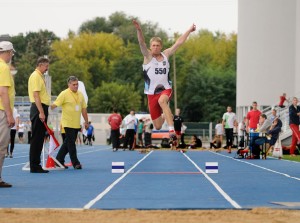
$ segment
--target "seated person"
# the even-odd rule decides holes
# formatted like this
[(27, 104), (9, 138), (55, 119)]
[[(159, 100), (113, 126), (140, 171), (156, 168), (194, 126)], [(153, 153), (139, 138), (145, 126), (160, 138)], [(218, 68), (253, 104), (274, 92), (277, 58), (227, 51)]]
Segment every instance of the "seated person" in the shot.
[(221, 148), (221, 140), (219, 135), (215, 135), (214, 139), (210, 142), (210, 148)]
[(188, 148), (191, 149), (195, 149), (199, 147), (202, 147), (202, 143), (201, 139), (200, 139), (195, 135), (194, 134), (191, 138), (191, 140)]
[(259, 145), (263, 145), (265, 143), (269, 143), (269, 147), (266, 152), (267, 153), (263, 154), (263, 158), (265, 159), (269, 151), (272, 150), (278, 138), (281, 131), (282, 123), (280, 119), (279, 118), (275, 118), (271, 126), (267, 132), (266, 131), (266, 136), (262, 137), (261, 137), (255, 141), (255, 144), (261, 146)]
[[(256, 159), (260, 159), (260, 145), (264, 144), (260, 142), (264, 142), (264, 137), (255, 136), (251, 142), (250, 140), (252, 150), (251, 153), (252, 153), (252, 157), (250, 158)], [(265, 114), (261, 114), (259, 118), (259, 122), (258, 127), (255, 131), (257, 133), (263, 133), (265, 134), (270, 128), (272, 124), (270, 120), (268, 120), (266, 115)]]

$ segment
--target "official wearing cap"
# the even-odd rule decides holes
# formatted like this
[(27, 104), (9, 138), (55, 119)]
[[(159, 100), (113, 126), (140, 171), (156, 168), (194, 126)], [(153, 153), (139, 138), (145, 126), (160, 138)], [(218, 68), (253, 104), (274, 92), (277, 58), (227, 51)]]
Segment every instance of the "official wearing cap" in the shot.
[(10, 128), (14, 126), (15, 122), (13, 115), (13, 111), (15, 96), (15, 92), (14, 81), (10, 71), (9, 63), (10, 63), (15, 51), (11, 42), (6, 41), (2, 41), (0, 44), (0, 188), (7, 187), (12, 187), (12, 185), (3, 181), (2, 178), (2, 169), (10, 137)]

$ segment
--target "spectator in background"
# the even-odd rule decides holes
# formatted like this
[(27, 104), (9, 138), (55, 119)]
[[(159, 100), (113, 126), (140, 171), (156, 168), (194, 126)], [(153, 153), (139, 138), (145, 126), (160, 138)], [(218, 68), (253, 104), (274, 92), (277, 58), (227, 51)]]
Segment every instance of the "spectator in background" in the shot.
[(233, 144), (233, 131), (234, 127), (236, 124), (236, 116), (234, 112), (232, 112), (232, 108), (231, 106), (227, 106), (227, 112), (223, 114), (222, 123), (224, 130), (225, 128), (226, 142), (226, 147), (228, 151), (228, 153), (231, 153), (231, 148)]
[(266, 152), (267, 153), (263, 154), (263, 159), (266, 159), (267, 154), (268, 156), (269, 151), (274, 149), (274, 146), (279, 137), (280, 131), (281, 133), (282, 124), (281, 120), (279, 118), (275, 118), (277, 119), (274, 119), (270, 128), (267, 132), (266, 142), (270, 143), (269, 144), (269, 147)]
[(195, 135), (194, 134), (191, 138), (189, 145), (189, 147), (187, 148), (192, 149), (201, 148), (202, 146), (202, 142), (200, 138), (199, 138)]
[[(255, 143), (252, 146), (252, 153), (253, 157), (252, 158), (256, 159), (260, 159), (260, 154), (261, 150), (260, 146), (264, 144), (266, 142), (266, 138), (264, 134), (263, 136), (257, 136), (253, 142)], [(266, 134), (269, 130), (272, 124), (272, 123), (267, 117), (265, 114), (261, 114), (259, 120), (259, 124), (257, 130), (256, 128), (256, 132), (262, 133)]]
[(137, 125), (137, 119), (135, 116), (135, 111), (133, 110), (131, 110), (129, 114), (124, 118), (124, 123), (126, 127), (125, 139), (124, 142), (123, 146), (123, 150), (127, 149), (127, 148), (129, 144), (129, 150), (133, 150), (134, 146), (133, 143), (134, 145), (135, 133), (136, 135), (135, 129)]
[(145, 144), (144, 142), (145, 147), (151, 146), (152, 144), (152, 136), (153, 124), (149, 118), (145, 120), (145, 125), (144, 140)]
[(8, 157), (13, 158), (13, 154), (15, 141), (16, 132), (18, 131), (19, 127), (19, 123), (20, 115), (19, 115), (17, 110), (14, 106), (13, 112), (13, 116), (15, 120), (15, 125), (11, 128), (10, 133), (10, 146), (7, 147), (7, 153), (6, 157)]
[(222, 120), (218, 120), (218, 121), (215, 127), (215, 135), (218, 136), (221, 143), (221, 147), (222, 145), (223, 136), (224, 132), (223, 129)]
[(221, 148), (221, 141), (219, 136), (217, 135), (216, 134), (214, 138), (210, 143), (210, 148)]
[(111, 134), (110, 134), (112, 145), (112, 149), (113, 151), (117, 151), (120, 146), (120, 127), (122, 123), (122, 119), (121, 115), (117, 113), (119, 111), (115, 108), (114, 107), (113, 112), (108, 118), (108, 122), (111, 127)]
[(247, 118), (245, 116), (242, 121), (239, 123), (238, 128), (239, 145), (239, 148), (244, 148), (245, 146), (245, 142), (246, 126), (246, 122)]
[(137, 144), (142, 147), (144, 146), (143, 140), (144, 126), (144, 122), (141, 118), (138, 122), (138, 127), (137, 129), (138, 133), (137, 131), (138, 135), (138, 142)]
[(288, 103), (288, 99), (286, 97), (286, 93), (282, 93), (284, 94), (281, 96), (280, 95), (280, 100), (278, 106), (281, 108), (285, 108), (286, 106), (285, 107), (284, 102), (287, 101)]
[(277, 112), (277, 111), (274, 107), (271, 112), (270, 118), (269, 118), (272, 123), (277, 117), (278, 119)]
[(250, 132), (250, 130), (256, 130), (257, 126), (258, 126), (259, 120), (261, 113), (257, 108), (257, 103), (255, 100), (252, 104), (252, 108), (247, 114), (246, 119), (247, 117), (246, 124), (247, 129), (246, 127), (247, 132)]
[(246, 130), (249, 135), (249, 146), (251, 153), (252, 151), (252, 145), (254, 145), (254, 142), (257, 137), (258, 137), (257, 134), (252, 133), (257, 129), (258, 126), (261, 113), (257, 108), (257, 103), (255, 100), (252, 104), (252, 108), (247, 114), (246, 119), (247, 117), (246, 124)]
[(300, 143), (300, 133), (299, 129), (300, 121), (299, 116), (300, 118), (300, 106), (298, 105), (298, 101), (297, 97), (293, 97), (292, 105), (290, 105), (289, 110), (289, 124), (290, 128), (292, 131), (292, 141), (290, 147), (290, 155), (292, 156), (296, 156), (295, 151), (297, 144), (299, 147)]
[(91, 125), (91, 121), (88, 122), (87, 135), (88, 145), (92, 146), (92, 141), (94, 134), (94, 128), (92, 124)]

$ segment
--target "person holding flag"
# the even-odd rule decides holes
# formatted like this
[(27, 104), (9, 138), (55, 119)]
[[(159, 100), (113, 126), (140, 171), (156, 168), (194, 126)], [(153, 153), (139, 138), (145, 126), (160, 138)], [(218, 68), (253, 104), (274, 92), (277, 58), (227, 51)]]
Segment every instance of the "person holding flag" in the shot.
[(61, 125), (65, 131), (66, 137), (56, 157), (57, 160), (64, 166), (65, 158), (66, 154), (69, 153), (72, 164), (75, 169), (82, 169), (82, 166), (78, 160), (77, 155), (76, 144), (75, 144), (78, 132), (80, 129), (80, 125), (81, 113), (83, 117), (85, 122), (85, 129), (88, 125), (87, 105), (83, 95), (78, 89), (78, 78), (74, 76), (70, 76), (67, 81), (68, 88), (60, 93), (57, 98), (51, 106), (52, 110), (59, 106), (63, 107), (62, 108), (62, 112)]

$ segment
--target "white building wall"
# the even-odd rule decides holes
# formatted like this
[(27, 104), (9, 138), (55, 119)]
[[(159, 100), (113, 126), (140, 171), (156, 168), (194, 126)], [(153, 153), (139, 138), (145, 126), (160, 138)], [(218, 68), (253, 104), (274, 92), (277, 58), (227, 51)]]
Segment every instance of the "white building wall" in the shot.
[(295, 65), (295, 80), (294, 85), (295, 91), (294, 95), (298, 97), (300, 97), (300, 1), (298, 0), (297, 0), (296, 11), (296, 38), (295, 40), (296, 44)]
[(237, 60), (237, 114), (242, 114), (247, 110), (246, 106), (250, 106), (253, 101), (257, 101), (259, 105), (268, 106), (277, 104), (279, 100), (279, 96), (284, 92), (290, 97), (298, 93), (300, 97), (300, 59), (300, 38), (300, 20), (300, 0), (239, 0), (238, 4), (238, 37)]

